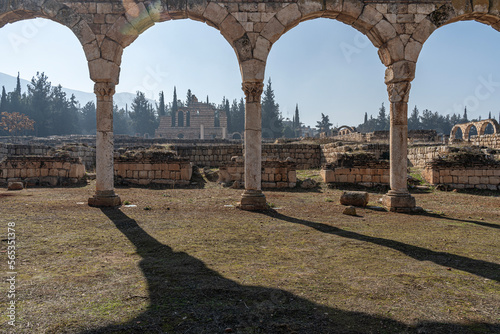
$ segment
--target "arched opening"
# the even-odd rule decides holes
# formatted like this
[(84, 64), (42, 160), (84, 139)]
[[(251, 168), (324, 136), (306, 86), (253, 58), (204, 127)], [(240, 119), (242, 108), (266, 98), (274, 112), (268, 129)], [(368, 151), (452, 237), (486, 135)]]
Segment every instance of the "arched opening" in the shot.
[[(241, 88), (241, 78), (237, 58), (231, 46), (217, 30), (205, 24), (189, 20), (177, 20), (158, 23), (144, 32), (128, 47), (124, 51), (120, 77), (120, 84), (117, 88), (117, 92), (132, 92), (139, 91), (143, 92), (153, 105), (158, 101), (160, 92), (164, 92), (164, 97), (166, 113), (163, 123), (160, 116), (159, 125), (163, 132), (156, 134), (166, 138), (177, 138), (175, 127), (190, 127), (191, 131), (185, 134), (186, 138), (200, 138), (201, 132), (200, 127), (203, 123), (206, 130), (214, 127), (213, 117), (205, 117), (214, 104), (217, 109), (221, 105), (224, 97), (231, 102), (235, 100), (239, 101), (243, 96)], [(188, 106), (188, 90), (193, 95), (199, 96), (198, 102)], [(174, 107), (174, 86), (176, 97), (177, 110), (172, 120), (172, 111)]]
[[(272, 84), (283, 118), (293, 119), (297, 103), (299, 107), (300, 121), (304, 127), (302, 133), (308, 132), (307, 127), (318, 130), (318, 122), (330, 123), (329, 129), (345, 124), (362, 127), (364, 114), (368, 110), (369, 118), (365, 125), (365, 132), (377, 130), (375, 120), (378, 116), (382, 103), (388, 105), (387, 88), (383, 79), (386, 68), (381, 62), (376, 49), (367, 37), (350, 26), (332, 19), (319, 18), (303, 22), (286, 33), (276, 42), (269, 54), (266, 70), (266, 78), (272, 78)], [(389, 125), (389, 111), (384, 109), (384, 113), (380, 123)], [(263, 134), (274, 129), (266, 129), (270, 124), (263, 124)], [(290, 64), (295, 64), (291, 71)], [(322, 118), (322, 114), (329, 119)]]
[(453, 130), (452, 134), (452, 138), (455, 139), (462, 140), (464, 139), (462, 131), (462, 129), (458, 127), (457, 127)]
[(466, 133), (466, 138), (469, 139), (474, 136), (477, 136), (478, 134), (478, 133), (477, 129), (475, 125), (469, 125), (465, 131)]
[[(0, 75), (0, 90), (4, 85), (6, 98), (0, 107), (1, 111), (12, 113), (17, 112), (25, 115), (35, 122), (33, 126), (33, 131), (23, 131), (23, 133), (38, 136), (81, 134), (95, 133), (95, 95), (93, 91), (94, 84), (89, 77), (89, 71), (86, 57), (79, 40), (71, 30), (62, 24), (47, 19), (39, 18), (19, 21), (0, 28), (0, 40), (3, 46), (2, 51), (2, 67)], [(19, 90), (17, 86), (17, 77), (19, 72)], [(9, 135), (7, 131), (0, 135)]]
[(495, 133), (495, 130), (492, 124), (490, 123), (486, 123), (482, 132), (482, 134), (486, 135), (490, 135)]
[(241, 140), (242, 138), (241, 134), (239, 133), (234, 133), (231, 138), (235, 140)]
[(184, 138), (184, 134), (183, 133), (179, 133), (177, 136), (178, 139), (183, 139)]
[[(500, 97), (498, 83), (500, 79), (500, 65), (498, 61), (500, 54), (500, 36), (499, 32), (484, 24), (473, 22), (457, 22), (438, 28), (428, 39), (423, 46), (418, 61), (415, 78), (412, 84), (409, 106), (417, 106), (419, 118), (418, 122), (421, 129), (433, 129), (445, 134), (449, 133), (455, 124), (461, 124), (480, 119), (488, 119), (488, 110), (497, 110), (500, 103)], [(411, 118), (411, 109), (408, 114)]]

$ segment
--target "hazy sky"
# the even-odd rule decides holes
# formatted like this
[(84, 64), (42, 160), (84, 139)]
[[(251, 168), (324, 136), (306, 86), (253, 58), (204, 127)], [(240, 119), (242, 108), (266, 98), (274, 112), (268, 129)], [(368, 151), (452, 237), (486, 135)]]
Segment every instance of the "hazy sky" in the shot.
[[(308, 125), (315, 125), (321, 113), (327, 114), (334, 125), (356, 125), (362, 122), (365, 112), (376, 117), (380, 104), (388, 102), (384, 77), (385, 67), (381, 64), (376, 50), (364, 36), (349, 26), (330, 19), (317, 19), (302, 23), (287, 33), (273, 46), (267, 63), (266, 80), (271, 77), (276, 97), (284, 117), (291, 117), (298, 102), (302, 121)], [(218, 31), (202, 23), (188, 20), (163, 22), (149, 29), (124, 51), (118, 92), (144, 91), (149, 98), (157, 98), (159, 91), (164, 90), (167, 101), (171, 101), (175, 84), (179, 98), (184, 99), (188, 88), (201, 99), (205, 100), (208, 94), (212, 102), (220, 103), (223, 96), (232, 99), (243, 97), (239, 67), (233, 50)], [(500, 33), (488, 26), (473, 22), (462, 22), (439, 28), (427, 41), (420, 56), (410, 95), (410, 110), (416, 104), (420, 110), (428, 109), (445, 114), (462, 111), (467, 104), (469, 118), (478, 117), (486, 118), (490, 110), (497, 119), (500, 111)], [(89, 78), (87, 65), (81, 46), (70, 30), (56, 23), (46, 20), (38, 19), (20, 22), (0, 28), (0, 72), (16, 76), (19, 70), (22, 78), (30, 80), (39, 70), (45, 72), (53, 84), (60, 84), (64, 87), (89, 92), (93, 91), (93, 83)]]

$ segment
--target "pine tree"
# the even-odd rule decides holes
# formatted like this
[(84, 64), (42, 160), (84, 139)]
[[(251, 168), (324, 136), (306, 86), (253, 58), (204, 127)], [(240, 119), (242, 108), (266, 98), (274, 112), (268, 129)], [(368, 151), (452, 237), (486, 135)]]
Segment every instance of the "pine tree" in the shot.
[(165, 116), (166, 114), (165, 106), (164, 93), (162, 90), (159, 95), (159, 99), (158, 114), (159, 117)]
[(134, 130), (142, 135), (147, 133), (151, 136), (154, 136), (154, 133), (157, 126), (157, 121), (151, 104), (147, 100), (144, 93), (138, 91), (136, 97), (135, 97), (131, 106), (132, 112), (131, 110), (130, 116), (132, 120)]
[(379, 109), (379, 114), (377, 120), (377, 126), (378, 130), (388, 130), (389, 128), (389, 118), (387, 117), (386, 110), (383, 102), (381, 106)]
[(83, 107), (81, 111), (82, 115), (82, 127), (84, 131), (85, 134), (95, 134), (96, 132), (96, 107), (94, 102), (90, 101)]
[(411, 130), (415, 130), (420, 129), (420, 122), (419, 111), (417, 107), (418, 106), (415, 106), (408, 120), (408, 129)]
[(173, 100), (172, 104), (171, 115), (172, 120), (171, 122), (171, 126), (174, 127), (176, 126), (176, 117), (178, 112), (177, 95), (176, 91), (176, 87), (174, 86)]
[(329, 120), (329, 116), (322, 113), (321, 114), (321, 120), (317, 122), (316, 128), (321, 132), (327, 132), (331, 129), (330, 128), (332, 125)]
[(0, 103), (0, 113), (3, 112), (8, 111), (8, 101), (6, 92), (5, 87), (6, 86), (2, 86), (2, 93)]
[(36, 77), (33, 77), (30, 84), (28, 84), (28, 93), (27, 97), (28, 101), (28, 114), (35, 122), (35, 132), (36, 136), (45, 136), (50, 135), (51, 95), (51, 84), (48, 80), (48, 77), (43, 73), (37, 73)]
[(280, 138), (283, 134), (283, 129), (282, 118), (281, 114), (279, 110), (279, 105), (275, 101), (275, 95), (272, 86), (271, 78), (269, 78), (268, 84), (264, 92), (262, 100), (262, 138)]

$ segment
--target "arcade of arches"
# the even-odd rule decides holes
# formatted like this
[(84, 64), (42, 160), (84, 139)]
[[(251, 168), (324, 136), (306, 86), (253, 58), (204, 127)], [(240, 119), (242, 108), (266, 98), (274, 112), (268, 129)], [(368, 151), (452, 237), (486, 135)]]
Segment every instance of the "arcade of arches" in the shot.
[(387, 68), (385, 77), (390, 101), (390, 169), (390, 190), (384, 198), (384, 205), (392, 211), (407, 211), (415, 208), (415, 200), (408, 192), (406, 183), (407, 167), (407, 106), (410, 90), (410, 83), (414, 79), (417, 60), (423, 44), (434, 31), (445, 24), (463, 20), (473, 20), (490, 25), (500, 31), (500, 1), (496, 0), (316, 0), (286, 0), (259, 2), (250, 2), (243, 0), (210, 1), (204, 0), (112, 0), (108, 1), (76, 0), (33, 0), (27, 1), (8, 0), (0, 2), (0, 28), (8, 23), (39, 17), (56, 21), (72, 30), (81, 43), (87, 60), (91, 78), (95, 83), (97, 106), (97, 179), (95, 196), (88, 201), (91, 206), (114, 206), (120, 204), (120, 198), (115, 194), (113, 180), (113, 133), (112, 122), (113, 96), (118, 83), (123, 50), (128, 46), (143, 32), (156, 23), (176, 19), (189, 19), (201, 21), (217, 29), (233, 48), (239, 63), (246, 100), (245, 133), (245, 189), (241, 201), (241, 209), (258, 210), (266, 207), (266, 199), (261, 190), (261, 97), (267, 57), (274, 43), (284, 34), (302, 21), (320, 17), (335, 19), (352, 26), (367, 36), (378, 50), (381, 61)]

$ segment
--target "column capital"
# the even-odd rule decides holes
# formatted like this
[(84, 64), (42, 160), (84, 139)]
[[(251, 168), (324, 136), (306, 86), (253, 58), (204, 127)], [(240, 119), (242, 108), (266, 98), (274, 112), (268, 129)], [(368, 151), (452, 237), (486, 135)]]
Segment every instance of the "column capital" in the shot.
[(264, 84), (261, 82), (243, 82), (242, 87), (246, 97), (246, 102), (249, 103), (260, 102), (261, 96), (263, 92)]
[(387, 87), (389, 96), (389, 101), (392, 103), (408, 103), (411, 85), (410, 81), (401, 81), (397, 82), (393, 82), (387, 83)]
[(115, 84), (111, 82), (96, 82), (94, 86), (94, 92), (96, 95), (98, 100), (103, 101), (112, 101), (113, 97), (115, 93)]

